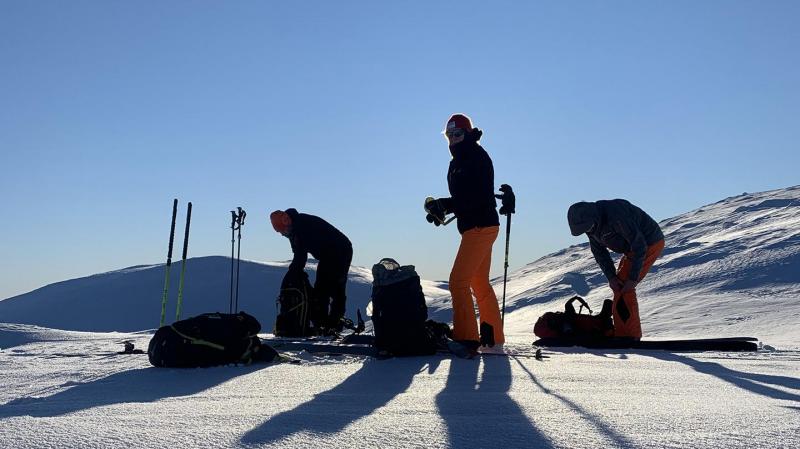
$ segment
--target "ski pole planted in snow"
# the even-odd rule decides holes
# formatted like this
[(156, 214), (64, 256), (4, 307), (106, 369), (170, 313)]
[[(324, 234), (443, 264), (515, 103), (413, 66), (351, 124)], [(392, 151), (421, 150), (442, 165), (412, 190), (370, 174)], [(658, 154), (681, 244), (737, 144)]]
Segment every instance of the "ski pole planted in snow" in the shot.
[(496, 198), (501, 200), (502, 204), (499, 213), (507, 217), (506, 230), (505, 260), (504, 265), (504, 276), (501, 319), (504, 324), (506, 290), (507, 279), (509, 248), (511, 221), (511, 216), (515, 211), (515, 196), (510, 185), (506, 184), (502, 184), (499, 190), (503, 193), (495, 196)]
[(230, 292), (229, 313), (233, 313), (234, 285), (234, 260), (235, 238), (235, 232), (237, 228), (238, 217), (237, 216), (236, 211), (231, 211), (232, 218), (231, 225), (231, 277)]
[(192, 204), (190, 201), (188, 204), (183, 248), (181, 269), (176, 312), (176, 321), (180, 319), (184, 283), (185, 269), (187, 256), (189, 233), (192, 208)]
[(162, 297), (160, 327), (164, 326), (166, 309), (166, 302), (167, 302), (169, 286), (171, 261), (174, 238), (175, 225), (177, 212), (178, 199), (174, 199), (173, 205), (171, 225), (167, 260), (166, 265), (165, 283)]
[(236, 282), (235, 309), (234, 307), (235, 312), (238, 312), (239, 286), (239, 270), (240, 264), (241, 242), (241, 229), (244, 224), (246, 213), (241, 207), (238, 207), (238, 233), (237, 237), (238, 241), (237, 257), (236, 276)]

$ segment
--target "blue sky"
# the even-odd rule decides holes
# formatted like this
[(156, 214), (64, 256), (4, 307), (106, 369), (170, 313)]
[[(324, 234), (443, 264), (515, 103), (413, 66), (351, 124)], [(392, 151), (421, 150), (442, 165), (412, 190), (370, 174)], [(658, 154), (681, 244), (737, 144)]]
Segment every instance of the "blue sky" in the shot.
[[(355, 246), (354, 264), (368, 266), (387, 256), (416, 266), (425, 279), (446, 279), (460, 238), (454, 226), (435, 228), (426, 222), (421, 204), (427, 195), (446, 196), (447, 145), (440, 133), (449, 114), (464, 111), (484, 130), (483, 144), (494, 160), (497, 184), (511, 183), (519, 199), (511, 236), (511, 269), (583, 240), (571, 237), (565, 222), (566, 209), (574, 201), (624, 197), (661, 220), (732, 195), (798, 185), (800, 118), (800, 3), (792, 1), (558, 2), (239, 2), (7, 1), (0, 3), (0, 245), (0, 299), (53, 282), (129, 266), (165, 261), (172, 198), (181, 198), (178, 228), (182, 229), (186, 201), (194, 202), (190, 256), (230, 255), (230, 210), (241, 205), (250, 215), (243, 231), (242, 257), (256, 261), (290, 259), (289, 243), (272, 230), (266, 217), (271, 210), (292, 207), (324, 217), (349, 235)], [(503, 231), (495, 247), (493, 275), (502, 275)]]

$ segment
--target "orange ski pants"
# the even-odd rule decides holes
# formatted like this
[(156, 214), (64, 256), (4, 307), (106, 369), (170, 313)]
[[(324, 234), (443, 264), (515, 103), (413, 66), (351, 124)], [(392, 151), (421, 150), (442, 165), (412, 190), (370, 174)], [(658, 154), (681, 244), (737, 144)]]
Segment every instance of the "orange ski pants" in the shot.
[(495, 344), (505, 343), (500, 312), (496, 295), (489, 281), (492, 247), (499, 233), (500, 226), (471, 228), (462, 234), (462, 238), (449, 279), (449, 288), (452, 296), (453, 312), (453, 339), (479, 341), (479, 334), (473, 300), (473, 292), (476, 299), (481, 322), (486, 322), (493, 327)]
[[(625, 293), (618, 292), (614, 294), (613, 303), (613, 309), (614, 335), (617, 337), (631, 337), (639, 339), (642, 337), (642, 332), (638, 306), (638, 302), (635, 288)], [(643, 264), (637, 282), (641, 282), (663, 250), (665, 243), (663, 239), (648, 246)], [(631, 266), (630, 258), (633, 254), (627, 253), (621, 258), (617, 272), (617, 276), (623, 283), (628, 279)]]

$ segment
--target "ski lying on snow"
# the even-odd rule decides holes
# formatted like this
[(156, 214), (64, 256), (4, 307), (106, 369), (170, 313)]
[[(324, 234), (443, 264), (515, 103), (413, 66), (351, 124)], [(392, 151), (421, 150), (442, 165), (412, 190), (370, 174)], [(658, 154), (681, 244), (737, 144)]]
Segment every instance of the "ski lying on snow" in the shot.
[(684, 339), (672, 340), (646, 340), (635, 341), (623, 339), (612, 339), (587, 341), (582, 340), (551, 338), (544, 338), (534, 341), (533, 345), (539, 347), (564, 347), (579, 346), (591, 349), (633, 349), (656, 350), (689, 351), (754, 351), (758, 350), (757, 338), (751, 337), (725, 337), (721, 338)]
[[(305, 341), (298, 339), (262, 339), (262, 342), (269, 345), (274, 349), (278, 351), (305, 351), (311, 353), (326, 355), (355, 355), (369, 357), (387, 358), (379, 354), (377, 350), (372, 346), (367, 344), (353, 344), (338, 342), (310, 341)], [(547, 356), (542, 356), (540, 351), (534, 352), (507, 352), (500, 353), (480, 352), (466, 356), (455, 351), (442, 349), (438, 351), (436, 355), (443, 356), (455, 356), (460, 358), (495, 357), (528, 357), (540, 359), (547, 358)]]

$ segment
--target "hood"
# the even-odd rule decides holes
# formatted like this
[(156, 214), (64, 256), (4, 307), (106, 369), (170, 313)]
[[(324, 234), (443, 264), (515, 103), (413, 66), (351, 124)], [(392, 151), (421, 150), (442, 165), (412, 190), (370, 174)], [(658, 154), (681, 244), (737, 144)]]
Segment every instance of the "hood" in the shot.
[(569, 207), (567, 216), (570, 229), (572, 235), (575, 236), (586, 233), (599, 221), (599, 214), (596, 203), (591, 202), (578, 202)]

